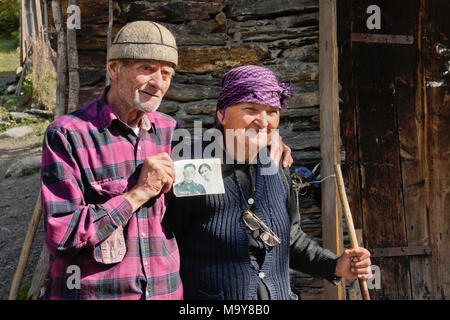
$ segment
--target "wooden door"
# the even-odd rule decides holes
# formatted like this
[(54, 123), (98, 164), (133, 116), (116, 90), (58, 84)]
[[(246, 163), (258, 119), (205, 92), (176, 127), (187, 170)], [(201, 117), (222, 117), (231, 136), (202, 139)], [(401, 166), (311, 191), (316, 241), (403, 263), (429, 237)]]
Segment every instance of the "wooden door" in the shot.
[[(342, 163), (343, 171), (349, 191), (350, 204), (356, 229), (362, 229), (364, 244), (372, 253), (372, 262), (381, 269), (381, 288), (370, 290), (372, 299), (442, 299), (446, 294), (437, 292), (444, 275), (434, 278), (432, 264), (445, 267), (448, 256), (438, 258), (444, 260), (433, 263), (431, 252), (442, 252), (442, 246), (449, 248), (444, 244), (432, 243), (432, 232), (440, 228), (430, 226), (430, 204), (433, 200), (429, 190), (430, 178), (430, 151), (426, 138), (439, 133), (429, 131), (430, 121), (426, 104), (425, 53), (430, 51), (424, 44), (424, 31), (435, 30), (439, 26), (447, 29), (448, 25), (443, 18), (430, 14), (430, 2), (448, 12), (449, 6), (447, 0), (433, 0), (429, 2), (422, 0), (339, 0), (338, 5), (339, 79), (341, 87), (340, 119), (342, 146), (346, 156)], [(373, 15), (375, 11), (367, 10), (372, 5), (378, 6), (381, 19), (377, 30)], [(447, 217), (440, 220), (448, 222), (448, 215), (443, 207), (434, 213), (436, 217)], [(441, 228), (448, 240), (448, 226)], [(448, 97), (448, 80), (446, 93), (441, 91), (441, 96)], [(448, 45), (448, 38), (441, 35), (441, 40)], [(448, 181), (448, 174), (444, 173), (444, 186)], [(442, 147), (448, 146), (448, 140), (441, 142)]]

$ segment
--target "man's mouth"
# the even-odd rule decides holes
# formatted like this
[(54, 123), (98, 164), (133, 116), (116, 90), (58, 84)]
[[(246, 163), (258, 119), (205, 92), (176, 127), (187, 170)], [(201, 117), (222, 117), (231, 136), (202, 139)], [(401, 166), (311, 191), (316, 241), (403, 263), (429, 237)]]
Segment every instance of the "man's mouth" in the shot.
[(151, 97), (158, 97), (154, 94), (152, 94), (148, 92), (141, 90), (138, 91), (141, 93), (143, 93)]

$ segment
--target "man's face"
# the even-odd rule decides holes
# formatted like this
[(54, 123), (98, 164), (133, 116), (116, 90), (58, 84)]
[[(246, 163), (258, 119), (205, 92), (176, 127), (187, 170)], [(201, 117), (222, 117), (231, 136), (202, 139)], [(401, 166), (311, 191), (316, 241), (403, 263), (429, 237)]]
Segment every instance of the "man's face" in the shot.
[(193, 181), (195, 174), (195, 168), (191, 166), (185, 167), (183, 171), (184, 181), (189, 182)]
[(119, 97), (126, 105), (144, 112), (151, 112), (156, 111), (160, 104), (171, 83), (171, 79), (174, 73), (174, 70), (171, 64), (166, 62), (150, 60), (145, 60), (141, 61), (131, 61), (127, 62), (119, 68), (118, 77), (118, 91)]
[(206, 166), (202, 166), (199, 171), (200, 175), (207, 181), (210, 181), (211, 170)]
[[(248, 154), (250, 145), (258, 151), (266, 145), (270, 145), (271, 131), (278, 128), (280, 117), (280, 110), (279, 108), (253, 103), (240, 103), (226, 108), (225, 117), (222, 122), (223, 111), (219, 109), (217, 116), (224, 128), (227, 135), (227, 130), (235, 130), (232, 131), (241, 135), (245, 135), (245, 150)], [(242, 139), (240, 143), (239, 138), (235, 138), (235, 142), (238, 148), (242, 148)], [(237, 150), (238, 153), (244, 150)]]

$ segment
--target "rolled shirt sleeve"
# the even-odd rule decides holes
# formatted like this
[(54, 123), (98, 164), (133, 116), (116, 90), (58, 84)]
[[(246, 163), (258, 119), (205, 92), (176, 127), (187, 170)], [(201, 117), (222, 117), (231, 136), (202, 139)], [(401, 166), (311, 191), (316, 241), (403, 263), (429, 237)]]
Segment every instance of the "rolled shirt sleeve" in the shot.
[(131, 204), (120, 194), (101, 204), (88, 204), (85, 198), (86, 186), (82, 181), (82, 173), (77, 160), (78, 155), (74, 147), (69, 141), (70, 137), (63, 129), (50, 127), (45, 134), (42, 155), (42, 176), (41, 183), (43, 210), (45, 221), (47, 247), (51, 253), (57, 256), (63, 256), (75, 254), (80, 249), (87, 246), (94, 246), (108, 237), (118, 226), (126, 224), (133, 214)]

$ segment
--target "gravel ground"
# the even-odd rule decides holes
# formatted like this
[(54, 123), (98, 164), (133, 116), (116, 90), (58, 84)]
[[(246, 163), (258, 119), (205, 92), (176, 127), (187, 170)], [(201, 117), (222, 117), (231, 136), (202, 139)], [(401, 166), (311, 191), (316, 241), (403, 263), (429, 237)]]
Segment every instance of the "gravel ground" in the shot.
[[(14, 139), (8, 138), (0, 139), (0, 217), (2, 222), (0, 225), (0, 300), (8, 299), (10, 288), (16, 269), (23, 243), (36, 202), (39, 190), (40, 173), (36, 172), (30, 175), (22, 177), (14, 177), (4, 178), (7, 168), (15, 161), (26, 155), (30, 155), (39, 143), (41, 138), (32, 135), (19, 139)], [(26, 288), (31, 282), (33, 271), (37, 263), (44, 240), (43, 224), (42, 220), (37, 231), (29, 259), (26, 271), (22, 281), (22, 291), (26, 292)]]

